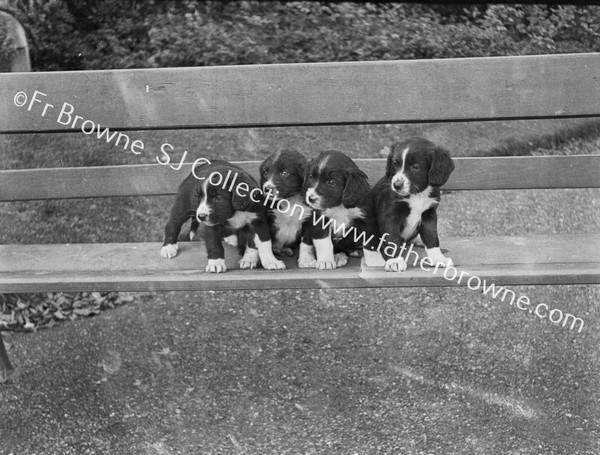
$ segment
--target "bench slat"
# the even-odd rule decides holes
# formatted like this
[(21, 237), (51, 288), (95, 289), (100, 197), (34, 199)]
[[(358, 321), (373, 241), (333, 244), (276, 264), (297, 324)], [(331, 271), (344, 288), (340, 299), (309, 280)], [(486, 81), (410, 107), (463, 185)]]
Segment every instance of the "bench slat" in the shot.
[[(294, 258), (286, 258), (288, 269), (283, 271), (251, 270), (233, 269), (239, 257), (234, 248), (227, 247), (226, 258), (230, 270), (223, 274), (208, 274), (203, 271), (206, 261), (204, 242), (182, 242), (178, 256), (170, 261), (159, 257), (160, 243), (112, 244), (33, 245), (0, 245), (0, 293), (27, 292), (111, 290), (123, 291), (207, 290), (322, 288), (357, 287), (450, 286), (458, 285), (456, 281), (444, 278), (441, 272), (436, 275), (413, 267), (401, 275), (385, 272), (380, 268), (362, 267), (360, 259), (351, 259), (348, 265), (340, 269), (325, 271), (297, 269)], [(560, 284), (600, 284), (600, 262), (588, 252), (600, 250), (600, 234), (583, 235), (540, 235), (513, 237), (445, 238), (443, 244), (455, 262), (457, 269), (499, 285)]]
[[(191, 166), (185, 166), (179, 171), (158, 164), (96, 167), (44, 169), (0, 171), (0, 201), (147, 195), (168, 195), (176, 193), (178, 186), (190, 172)], [(456, 158), (456, 170), (444, 189), (453, 190), (531, 189), (538, 188), (600, 188), (600, 155), (573, 156), (504, 157), (482, 158)], [(372, 185), (385, 173), (385, 159), (362, 159), (356, 161), (369, 176)], [(243, 167), (257, 177), (259, 162), (242, 162)]]
[[(600, 53), (532, 56), (364, 62), (289, 64), (155, 69), (55, 72), (0, 74), (0, 133), (69, 130), (78, 131), (84, 119), (105, 127), (127, 129), (153, 129), (389, 123), (441, 121), (467, 121), (497, 119), (557, 118), (598, 116), (600, 93)], [(82, 117), (75, 129), (57, 122), (64, 102), (74, 105), (73, 121), (76, 114)], [(25, 92), (30, 102), (35, 90), (47, 95), (29, 111), (28, 104), (18, 108), (13, 99), (18, 92)], [(42, 111), (46, 102), (52, 105), (43, 118)]]

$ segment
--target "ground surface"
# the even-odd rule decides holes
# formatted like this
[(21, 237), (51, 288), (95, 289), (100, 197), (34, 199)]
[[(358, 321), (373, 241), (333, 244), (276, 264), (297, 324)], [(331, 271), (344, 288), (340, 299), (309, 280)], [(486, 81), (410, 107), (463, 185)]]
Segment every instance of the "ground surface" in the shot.
[[(0, 455), (66, 454), (514, 454), (600, 454), (599, 286), (514, 287), (515, 292), (585, 320), (581, 333), (543, 321), (504, 303), (468, 289), (327, 290), (317, 291), (172, 293), (139, 295), (130, 303), (92, 318), (64, 323), (36, 333), (7, 334), (9, 353), (18, 371), (12, 382), (0, 386)], [(444, 194), (440, 214), (441, 237), (458, 235), (597, 232), (600, 215), (600, 190), (538, 190)], [(159, 241), (170, 198), (128, 198), (118, 200), (1, 204), (1, 237), (4, 242)], [(499, 130), (487, 136), (483, 126), (458, 138), (436, 126), (425, 135), (452, 144), (456, 155), (467, 155), (487, 140), (492, 145), (515, 130)], [(363, 128), (358, 135), (333, 135), (329, 144), (321, 133), (303, 136), (301, 150), (334, 146), (362, 142), (371, 144), (372, 154), (350, 149), (352, 156), (375, 156), (379, 143), (403, 134), (391, 133), (382, 140)], [(56, 165), (56, 156), (35, 155), (35, 147), (45, 148), (48, 144), (30, 144), (18, 137), (5, 141), (4, 167), (27, 161), (29, 167)], [(246, 132), (235, 136), (239, 150), (226, 149), (230, 159), (271, 145), (265, 135)], [(76, 156), (76, 143), (65, 142), (64, 156)], [(465, 150), (456, 149), (464, 138)]]
[(598, 289), (584, 287), (518, 288), (536, 302), (546, 302), (584, 318), (586, 326), (580, 334), (531, 317), (467, 289), (298, 291), (263, 293), (166, 294), (145, 298), (100, 316), (31, 335), (10, 335), (11, 353), (20, 375), (0, 390), (0, 454), (32, 454), (420, 454), (597, 454), (600, 450), (598, 327)]

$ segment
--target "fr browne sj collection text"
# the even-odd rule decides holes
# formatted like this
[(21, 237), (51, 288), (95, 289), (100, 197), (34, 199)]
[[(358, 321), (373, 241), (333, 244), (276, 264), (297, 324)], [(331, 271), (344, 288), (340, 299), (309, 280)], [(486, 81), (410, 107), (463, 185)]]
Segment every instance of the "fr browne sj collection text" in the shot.
[[(145, 143), (139, 139), (131, 139), (129, 135), (122, 132), (112, 131), (107, 127), (103, 128), (100, 124), (76, 114), (74, 105), (67, 102), (57, 105), (48, 102), (48, 95), (36, 89), (31, 96), (24, 91), (20, 91), (16, 93), (13, 99), (15, 105), (21, 108), (25, 107), (29, 111), (39, 111), (41, 117), (53, 119), (59, 124), (72, 129), (78, 129), (87, 136), (95, 135), (100, 140), (105, 140), (108, 144), (112, 143), (115, 147), (119, 146), (139, 156), (145, 149)], [(174, 152), (174, 147), (165, 141), (160, 147), (160, 155), (156, 155), (156, 160), (159, 164), (169, 166), (175, 170), (181, 170), (188, 153), (186, 149), (177, 165), (172, 165), (170, 153)], [(198, 158), (191, 165), (192, 173), (199, 164), (211, 164), (207, 158)], [(200, 180), (206, 178), (193, 175)]]

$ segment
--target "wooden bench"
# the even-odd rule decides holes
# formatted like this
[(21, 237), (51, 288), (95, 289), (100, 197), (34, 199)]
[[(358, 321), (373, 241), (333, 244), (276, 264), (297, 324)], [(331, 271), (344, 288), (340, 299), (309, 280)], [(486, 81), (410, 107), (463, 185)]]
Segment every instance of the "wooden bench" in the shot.
[[(83, 135), (97, 124), (115, 130), (333, 125), (380, 123), (437, 122), (596, 117), (600, 115), (600, 54), (563, 55), (407, 61), (275, 65), (12, 74), (0, 74), (0, 133), (48, 133), (69, 131)], [(322, 271), (298, 269), (293, 258), (286, 260), (286, 271), (233, 270), (237, 261), (233, 249), (226, 252), (229, 270), (224, 274), (204, 274), (205, 257), (202, 242), (181, 242), (179, 257), (169, 261), (159, 257), (161, 243), (29, 245), (0, 245), (0, 293), (78, 291), (148, 291), (426, 286), (452, 286), (460, 284), (414, 266), (401, 276), (362, 266), (360, 259), (352, 259), (344, 268)], [(538, 235), (511, 237), (444, 238), (442, 246), (450, 251), (456, 267), (500, 285), (549, 284), (600, 284), (600, 234), (586, 235)], [(177, 171), (158, 163), (99, 167), (8, 170), (0, 171), (0, 201), (7, 201), (173, 194), (190, 169)], [(478, 190), (600, 187), (600, 155), (456, 158), (456, 169), (445, 190)], [(373, 183), (384, 173), (384, 159), (357, 160)], [(157, 150), (143, 151), (132, 135), (127, 153), (148, 153), (160, 156)], [(259, 162), (245, 162), (243, 166), (256, 176)], [(65, 102), (73, 106), (71, 116), (60, 114)]]

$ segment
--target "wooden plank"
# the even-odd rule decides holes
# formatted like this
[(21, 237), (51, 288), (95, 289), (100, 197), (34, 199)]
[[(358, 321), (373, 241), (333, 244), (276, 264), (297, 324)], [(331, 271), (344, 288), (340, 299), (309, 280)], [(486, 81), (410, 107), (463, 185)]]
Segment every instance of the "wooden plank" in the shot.
[[(407, 272), (400, 274), (386, 272), (379, 268), (363, 267), (359, 259), (352, 259), (347, 266), (334, 270), (320, 271), (296, 268), (294, 258), (285, 259), (289, 269), (281, 271), (235, 269), (238, 256), (233, 248), (228, 248), (226, 254), (229, 271), (223, 274), (208, 274), (203, 271), (206, 263), (206, 256), (203, 242), (185, 242), (180, 244), (180, 254), (170, 261), (159, 257), (160, 243), (112, 244), (35, 245), (0, 245), (0, 293), (25, 292), (112, 290), (125, 291), (275, 289), (312, 288), (434, 286), (466, 285), (466, 277), (461, 283), (445, 278), (442, 273), (435, 274), (412, 266), (413, 255), (409, 261), (411, 266)], [(444, 243), (458, 270), (499, 285), (554, 284), (600, 284), (600, 262), (586, 253), (600, 249), (600, 234), (570, 235), (541, 235), (514, 237), (482, 237), (445, 239)], [(415, 251), (423, 253), (418, 247)]]
[[(175, 193), (180, 183), (190, 172), (191, 166), (186, 165), (178, 171), (157, 164), (153, 165), (140, 165), (0, 171), (0, 201), (146, 195), (169, 195)], [(456, 168), (444, 190), (471, 190), (557, 188), (600, 188), (600, 155), (573, 156), (504, 157), (480, 158), (455, 158)], [(385, 174), (385, 159), (358, 159), (357, 163), (367, 173), (372, 185)], [(237, 162), (258, 179), (259, 162)]]
[[(589, 117), (600, 115), (600, 53), (582, 54), (364, 62), (283, 64), (211, 67), (0, 74), (0, 133), (42, 131), (80, 131), (82, 121), (88, 120), (87, 129), (99, 124), (103, 127), (131, 129), (271, 126), (381, 123), (504, 119)], [(66, 102), (74, 107), (70, 123), (67, 115), (60, 115)], [(35, 90), (44, 94), (36, 96), (41, 102), (33, 102)], [(76, 114), (82, 119), (72, 128)], [(46, 103), (52, 104), (43, 115)]]

